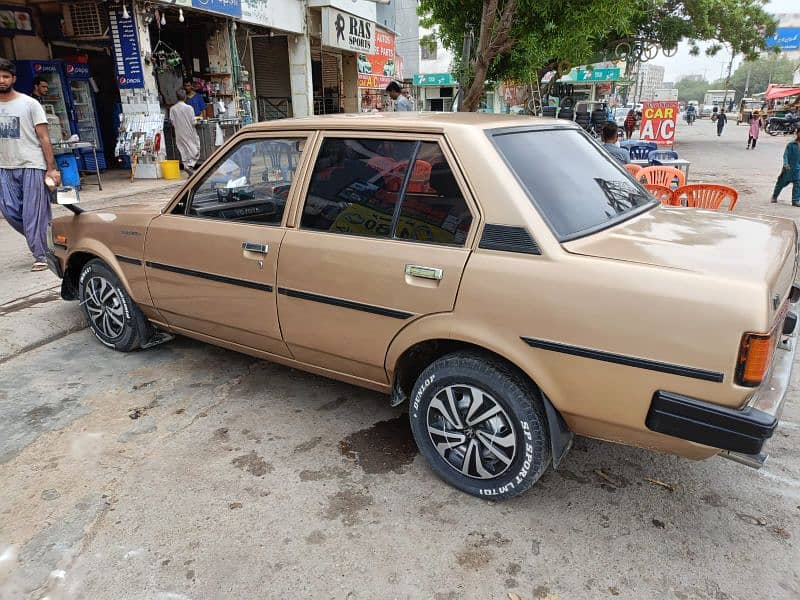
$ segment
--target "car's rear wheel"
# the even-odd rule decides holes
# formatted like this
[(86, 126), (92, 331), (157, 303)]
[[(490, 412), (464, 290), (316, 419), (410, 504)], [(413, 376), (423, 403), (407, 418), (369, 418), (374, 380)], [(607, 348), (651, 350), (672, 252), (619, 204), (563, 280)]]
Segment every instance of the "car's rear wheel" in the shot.
[(152, 329), (143, 314), (130, 297), (113, 271), (102, 260), (94, 259), (85, 264), (79, 276), (79, 301), (86, 315), (91, 329), (99, 341), (107, 346), (123, 352), (129, 352), (139, 348), (152, 336)]
[(454, 487), (477, 497), (508, 498), (520, 494), (532, 486), (542, 476), (550, 461), (550, 445), (546, 418), (538, 390), (520, 374), (501, 361), (490, 356), (472, 352), (459, 352), (442, 357), (431, 364), (419, 377), (413, 389), (409, 411), (412, 432), (419, 448), (436, 474)]

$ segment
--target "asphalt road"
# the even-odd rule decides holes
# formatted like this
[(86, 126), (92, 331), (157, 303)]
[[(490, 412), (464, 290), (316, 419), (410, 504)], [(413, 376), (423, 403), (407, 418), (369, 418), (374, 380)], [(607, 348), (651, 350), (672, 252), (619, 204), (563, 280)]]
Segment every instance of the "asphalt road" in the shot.
[[(771, 459), (760, 472), (720, 459), (697, 462), (580, 438), (558, 472), (550, 470), (530, 492), (511, 501), (495, 503), (466, 496), (438, 481), (415, 450), (403, 410), (390, 408), (384, 396), (181, 338), (150, 350), (124, 355), (106, 349), (77, 324), (72, 334), (55, 319), (56, 333), (34, 345), (9, 345), (0, 367), (0, 598), (204, 599), (209, 598), (433, 598), (538, 598), (779, 599), (800, 598), (800, 407), (796, 369), (782, 425), (769, 446)], [(718, 139), (707, 121), (679, 130), (680, 154), (694, 161), (691, 178), (731, 182), (743, 192), (737, 211), (800, 216), (787, 203), (772, 206), (767, 202), (785, 140), (765, 139), (756, 151), (745, 151), (746, 128), (732, 126)], [(16, 325), (32, 328), (50, 311), (77, 311), (75, 305), (44, 297), (56, 282), (29, 272), (23, 244), (0, 223), (0, 278), (17, 286), (4, 285), (0, 314), (0, 343)]]

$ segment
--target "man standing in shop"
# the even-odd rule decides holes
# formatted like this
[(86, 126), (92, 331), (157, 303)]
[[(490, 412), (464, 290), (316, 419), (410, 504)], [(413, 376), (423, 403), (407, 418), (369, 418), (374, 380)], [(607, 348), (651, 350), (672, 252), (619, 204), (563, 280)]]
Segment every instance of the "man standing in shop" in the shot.
[(193, 108), (195, 116), (200, 116), (206, 108), (206, 104), (201, 95), (196, 92), (192, 83), (190, 80), (185, 80), (183, 86), (183, 90), (185, 93), (185, 103)]
[(395, 111), (412, 111), (413, 109), (410, 101), (406, 97), (402, 95), (402, 90), (400, 86), (397, 82), (392, 81), (386, 88), (386, 91), (395, 103)]
[(196, 167), (200, 157), (200, 139), (195, 127), (195, 109), (187, 103), (187, 93), (182, 89), (177, 89), (176, 94), (178, 102), (171, 107), (169, 113), (170, 121), (174, 127), (176, 143), (186, 172), (191, 175)]
[(33, 87), (31, 96), (41, 104), (44, 104), (46, 97), (49, 91), (49, 84), (42, 76), (38, 76), (33, 79)]
[(52, 180), (51, 186), (59, 185), (61, 178), (56, 166), (53, 150), (49, 137), (46, 115), (42, 106), (31, 97), (16, 92), (13, 87), (16, 80), (16, 65), (5, 59), (0, 59), (0, 211), (10, 226), (25, 237), (34, 259), (32, 271), (46, 270), (47, 228), (51, 220), (50, 198), (44, 180)]

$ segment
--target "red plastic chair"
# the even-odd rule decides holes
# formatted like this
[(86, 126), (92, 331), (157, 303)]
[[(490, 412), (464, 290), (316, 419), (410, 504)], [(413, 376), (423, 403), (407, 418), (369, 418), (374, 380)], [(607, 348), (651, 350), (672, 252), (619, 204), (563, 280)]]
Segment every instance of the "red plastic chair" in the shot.
[[(416, 160), (408, 185), (407, 192), (412, 193), (428, 193), (430, 190), (430, 179), (432, 167), (429, 162), (421, 160)], [(399, 191), (408, 166), (408, 161), (400, 161), (395, 165), (391, 175), (387, 180), (386, 190), (390, 191)]]
[(623, 167), (630, 173), (635, 177), (637, 176), (642, 169), (642, 166), (634, 164), (627, 164)]
[(654, 184), (645, 184), (645, 187), (651, 195), (660, 201), (663, 205), (670, 206), (680, 206), (681, 204), (679, 200), (675, 197), (674, 190), (666, 186)]
[(722, 206), (725, 200), (729, 200), (727, 211), (733, 211), (738, 200), (738, 193), (734, 188), (719, 184), (700, 183), (681, 186), (673, 192), (676, 200), (681, 201), (685, 196), (687, 207), (719, 210)]
[(662, 185), (671, 188), (673, 182), (677, 177), (678, 183), (677, 187), (685, 186), (685, 176), (682, 171), (673, 167), (665, 166), (644, 167), (637, 175), (640, 180), (644, 179), (646, 184)]

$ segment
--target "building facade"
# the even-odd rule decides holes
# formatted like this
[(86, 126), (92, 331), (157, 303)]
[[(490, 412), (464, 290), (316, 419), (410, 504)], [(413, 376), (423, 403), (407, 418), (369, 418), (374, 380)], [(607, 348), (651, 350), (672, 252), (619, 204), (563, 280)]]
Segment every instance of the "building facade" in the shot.
[(640, 65), (636, 79), (636, 85), (634, 97), (637, 102), (652, 100), (656, 89), (664, 88), (663, 83), (665, 72), (665, 66), (644, 63)]

